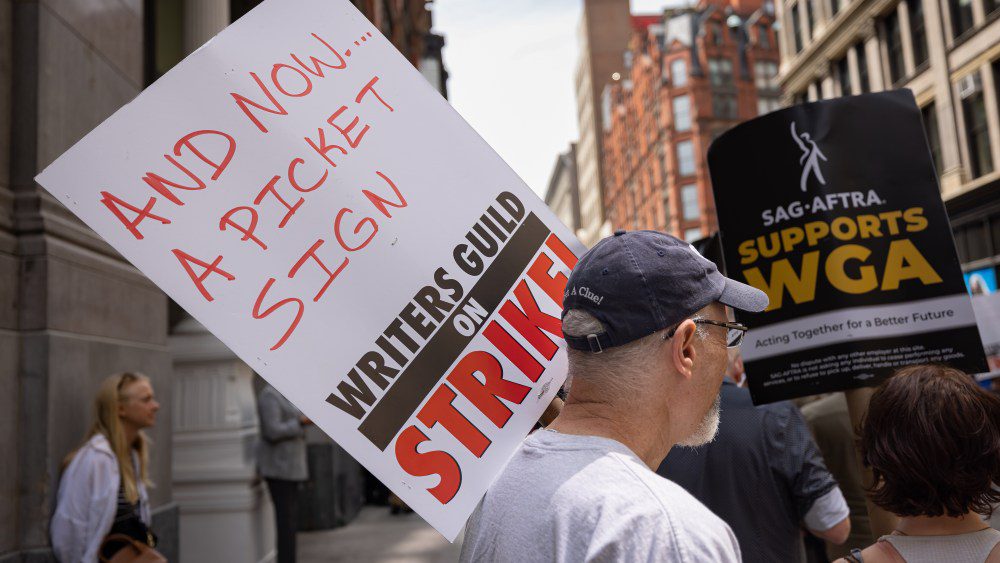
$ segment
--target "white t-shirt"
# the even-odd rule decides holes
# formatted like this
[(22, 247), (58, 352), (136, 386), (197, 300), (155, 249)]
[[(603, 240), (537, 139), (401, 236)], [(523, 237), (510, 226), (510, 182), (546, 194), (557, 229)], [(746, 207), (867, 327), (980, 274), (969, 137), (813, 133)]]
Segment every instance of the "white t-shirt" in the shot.
[(740, 561), (740, 550), (735, 536), (726, 524), (681, 487), (657, 475), (623, 444), (606, 438), (539, 431), (529, 436), (488, 491), (467, 525), (461, 558), (462, 562), (524, 562), (545, 561), (568, 562), (596, 561), (699, 562), (727, 563)]

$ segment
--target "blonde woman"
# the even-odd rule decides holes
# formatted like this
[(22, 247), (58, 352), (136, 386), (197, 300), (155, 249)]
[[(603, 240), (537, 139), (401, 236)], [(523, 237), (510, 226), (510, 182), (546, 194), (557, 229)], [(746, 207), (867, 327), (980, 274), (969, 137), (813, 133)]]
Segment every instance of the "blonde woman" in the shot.
[(151, 546), (155, 542), (149, 528), (150, 514), (146, 488), (151, 484), (148, 477), (148, 440), (142, 430), (154, 425), (159, 406), (148, 378), (142, 374), (126, 372), (108, 377), (103, 381), (95, 402), (95, 419), (89, 431), (87, 441), (67, 458), (68, 462), (60, 482), (55, 513), (51, 522), (51, 537), (55, 556), (64, 563), (92, 562), (112, 557), (125, 544), (104, 541), (110, 534), (123, 534)]

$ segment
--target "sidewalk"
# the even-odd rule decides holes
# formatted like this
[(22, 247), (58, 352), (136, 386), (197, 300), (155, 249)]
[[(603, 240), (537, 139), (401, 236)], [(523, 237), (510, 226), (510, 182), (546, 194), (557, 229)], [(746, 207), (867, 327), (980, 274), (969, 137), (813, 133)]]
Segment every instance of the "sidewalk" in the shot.
[(452, 545), (415, 514), (391, 516), (388, 507), (366, 506), (354, 521), (345, 527), (324, 531), (298, 533), (298, 560), (304, 563), (373, 561), (403, 563), (440, 563), (457, 561), (461, 549), (460, 538)]

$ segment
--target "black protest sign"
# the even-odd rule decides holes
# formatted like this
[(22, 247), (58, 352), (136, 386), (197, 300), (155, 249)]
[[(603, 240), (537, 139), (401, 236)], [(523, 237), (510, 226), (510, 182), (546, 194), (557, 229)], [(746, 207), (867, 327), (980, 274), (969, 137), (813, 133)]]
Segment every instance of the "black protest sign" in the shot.
[(728, 275), (767, 292), (771, 303), (765, 313), (736, 315), (751, 328), (742, 347), (753, 402), (757, 404), (878, 383), (900, 366), (938, 361), (972, 373), (985, 370), (985, 359), (917, 107), (908, 89), (811, 103), (775, 112), (733, 128), (712, 143), (708, 156)]

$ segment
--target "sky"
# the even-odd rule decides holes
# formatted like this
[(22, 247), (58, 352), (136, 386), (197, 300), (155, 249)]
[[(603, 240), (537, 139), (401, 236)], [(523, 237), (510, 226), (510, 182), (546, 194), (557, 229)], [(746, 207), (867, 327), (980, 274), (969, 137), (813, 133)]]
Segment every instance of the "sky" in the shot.
[[(445, 36), (444, 60), (450, 76), (448, 83), (449, 99), (455, 108), (528, 184), (537, 193), (543, 197), (558, 154), (565, 152), (578, 135), (574, 89), (574, 75), (578, 59), (578, 30), (583, 0), (433, 0), (434, 31)], [(676, 1), (652, 0), (632, 0), (631, 13), (655, 13)]]

